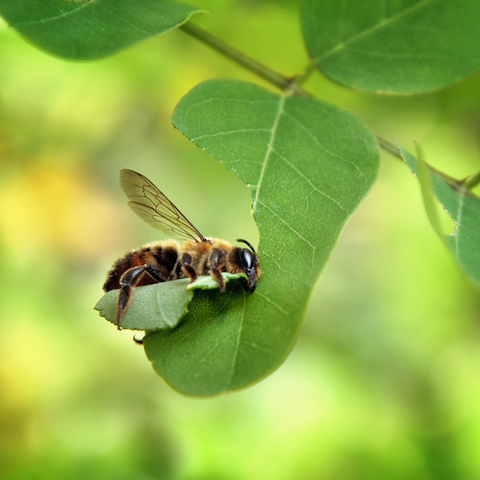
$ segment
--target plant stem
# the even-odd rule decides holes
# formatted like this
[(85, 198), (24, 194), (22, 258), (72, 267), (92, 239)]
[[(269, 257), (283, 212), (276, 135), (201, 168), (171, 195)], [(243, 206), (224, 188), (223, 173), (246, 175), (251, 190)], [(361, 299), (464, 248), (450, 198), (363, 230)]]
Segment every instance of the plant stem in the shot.
[(227, 44), (221, 40), (200, 27), (188, 21), (179, 28), (188, 34), (197, 39), (254, 73), (283, 91), (290, 90), (297, 94), (307, 94), (302, 89), (289, 78), (271, 69)]
[[(467, 182), (459, 181), (447, 175), (428, 164), (423, 160), (423, 156), (421, 153), (420, 147), (421, 146), (417, 145), (417, 157), (422, 157), (417, 160), (422, 163), (430, 172), (435, 174), (439, 177), (446, 183), (456, 190), (462, 185), (465, 185), (470, 188)], [(394, 144), (377, 135), (376, 136), (379, 147), (396, 157), (403, 161), (405, 161), (401, 154), (397, 146)], [(480, 173), (474, 177), (469, 181), (477, 180), (475, 184), (480, 183)]]
[[(191, 36), (204, 43), (215, 50), (254, 73), (283, 91), (289, 90), (298, 95), (311, 95), (295, 82), (295, 77), (291, 78), (285, 76), (271, 69), (227, 44), (221, 40), (190, 21), (178, 28)], [(377, 139), (380, 147), (400, 159), (403, 159), (395, 145), (382, 138), (377, 135)], [(308, 77), (313, 69), (313, 62), (307, 70), (304, 77)], [(299, 79), (301, 83), (304, 79), (301, 75)]]
[[(207, 45), (248, 70), (254, 73), (283, 91), (289, 91), (297, 95), (306, 95), (311, 96), (311, 94), (303, 89), (300, 85), (312, 72), (314, 68), (313, 62), (309, 66), (305, 73), (296, 77), (288, 77), (273, 70), (224, 42), (207, 31), (189, 21), (178, 28)], [(396, 145), (388, 141), (377, 135), (376, 137), (380, 148), (388, 152), (403, 161), (403, 159)], [(464, 184), (470, 188), (480, 183), (480, 172)], [(298, 78), (299, 83), (295, 82)], [(427, 167), (434, 170), (431, 166)]]
[(403, 161), (403, 158), (398, 149), (394, 144), (377, 135), (376, 136), (377, 140), (380, 147), (381, 148)]
[(470, 189), (472, 189), (478, 185), (480, 184), (480, 172), (478, 173), (465, 182), (465, 186)]

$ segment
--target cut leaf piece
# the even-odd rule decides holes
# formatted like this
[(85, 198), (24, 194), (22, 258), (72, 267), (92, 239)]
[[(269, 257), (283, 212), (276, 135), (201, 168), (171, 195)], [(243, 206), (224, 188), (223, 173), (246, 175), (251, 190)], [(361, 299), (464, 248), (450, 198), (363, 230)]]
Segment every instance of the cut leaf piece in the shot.
[(299, 331), (311, 290), (330, 254), (345, 223), (373, 184), (378, 168), (378, 144), (369, 129), (357, 118), (336, 107), (311, 98), (278, 95), (250, 83), (217, 80), (200, 84), (184, 97), (174, 112), (173, 123), (185, 135), (236, 173), (251, 189), (254, 215), (260, 231), (259, 257), (262, 274), (255, 292), (251, 294), (240, 284), (227, 296), (215, 292), (199, 292), (190, 304), (189, 312), (177, 328), (148, 335), (144, 340), (145, 350), (155, 369), (168, 383), (181, 392), (190, 395), (212, 395), (241, 388), (258, 381), (276, 369), (284, 360), (293, 346)]
[[(430, 168), (429, 173), (434, 194), (445, 210), (452, 218), (457, 226), (451, 235), (440, 237), (447, 244), (461, 267), (479, 288), (480, 286), (480, 257), (479, 253), (480, 237), (480, 199), (460, 183)], [(413, 173), (418, 177), (418, 160), (405, 150), (402, 146), (398, 145), (400, 153)], [(435, 231), (439, 230), (434, 226)]]
[(343, 85), (372, 92), (417, 93), (435, 90), (452, 84), (466, 77), (480, 67), (480, 2), (476, 0), (401, 0), (390, 1), (366, 0), (360, 2), (356, 0), (303, 0), (302, 25), (305, 42), (311, 57), (317, 66), (326, 76)]
[(71, 59), (89, 60), (110, 55), (135, 43), (175, 28), (188, 21), (192, 14), (201, 10), (174, 1), (162, 0), (100, 0), (82, 1), (54, 0), (22, 0), (18, 1), (0, 0), (0, 14), (10, 25), (35, 44), (53, 54)]
[[(174, 281), (139, 287), (135, 289), (130, 306), (125, 313), (121, 322), (122, 329), (141, 330), (154, 330), (166, 328), (173, 328), (188, 311), (188, 305), (193, 297), (193, 291), (187, 289), (188, 279)], [(111, 290), (103, 296), (94, 308), (98, 311), (101, 316), (116, 325), (116, 308), (119, 290)]]
[[(217, 281), (210, 275), (205, 275), (197, 278), (197, 280), (187, 285), (187, 289), (192, 290), (206, 290), (219, 289), (219, 285)], [(222, 277), (223, 277), (226, 283), (233, 280), (243, 279), (247, 284), (247, 276), (243, 273), (234, 274), (226, 273), (222, 273)]]
[[(188, 305), (192, 299), (194, 290), (219, 289), (219, 284), (210, 276), (201, 276), (194, 283), (189, 283), (189, 279), (184, 279), (140, 287), (136, 288), (130, 305), (122, 319), (121, 325), (122, 329), (154, 331), (164, 329), (170, 329), (176, 326), (188, 311)], [(119, 290), (113, 290), (106, 293), (99, 301), (94, 308), (98, 311), (101, 316), (116, 325), (116, 309)], [(227, 284), (233, 280), (246, 279), (245, 274), (235, 274), (223, 273), (222, 276)]]

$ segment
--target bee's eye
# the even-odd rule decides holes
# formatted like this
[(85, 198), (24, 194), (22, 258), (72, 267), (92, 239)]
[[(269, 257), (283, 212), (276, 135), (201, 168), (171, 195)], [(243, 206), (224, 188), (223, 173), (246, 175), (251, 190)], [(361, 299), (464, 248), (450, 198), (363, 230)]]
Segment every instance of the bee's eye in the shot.
[(254, 259), (255, 261), (254, 255), (250, 250), (246, 249), (241, 249), (240, 254), (240, 263), (243, 269), (247, 271), (252, 269), (254, 265)]

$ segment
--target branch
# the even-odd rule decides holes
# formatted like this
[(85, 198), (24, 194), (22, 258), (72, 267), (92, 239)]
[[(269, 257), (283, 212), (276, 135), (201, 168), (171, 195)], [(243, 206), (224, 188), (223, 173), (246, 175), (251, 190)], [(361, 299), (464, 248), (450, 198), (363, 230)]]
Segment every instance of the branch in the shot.
[(294, 80), (279, 73), (273, 70), (224, 42), (200, 27), (188, 21), (179, 28), (186, 33), (209, 46), (220, 53), (254, 73), (283, 91), (289, 90), (296, 94), (303, 95), (308, 95)]
[[(186, 33), (212, 48), (228, 58), (252, 72), (283, 91), (289, 91), (297, 95), (303, 95), (312, 96), (309, 92), (305, 91), (300, 85), (310, 74), (314, 68), (311, 64), (305, 73), (294, 77), (288, 77), (275, 71), (227, 44), (223, 41), (200, 27), (189, 21), (178, 28)], [(377, 135), (376, 137), (380, 147), (384, 150), (403, 161), (403, 159), (396, 145)], [(465, 183), (468, 188), (472, 188), (480, 183), (480, 172)], [(433, 171), (448, 179), (450, 184), (454, 184), (458, 186), (459, 182), (437, 171), (430, 166), (427, 167)]]
[(480, 172), (478, 173), (465, 182), (465, 186), (470, 189), (472, 189), (478, 185), (480, 184)]

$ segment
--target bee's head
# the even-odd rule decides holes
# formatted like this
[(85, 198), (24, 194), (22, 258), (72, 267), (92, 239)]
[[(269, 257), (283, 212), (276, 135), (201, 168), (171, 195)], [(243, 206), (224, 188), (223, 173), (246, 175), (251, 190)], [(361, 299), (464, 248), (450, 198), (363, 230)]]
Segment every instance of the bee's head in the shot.
[(245, 243), (249, 248), (237, 248), (236, 251), (238, 265), (242, 271), (244, 271), (248, 278), (248, 285), (251, 292), (253, 293), (256, 288), (257, 282), (260, 274), (259, 267), (259, 260), (257, 255), (252, 245), (248, 241), (241, 239), (237, 239), (238, 243), (239, 242)]

